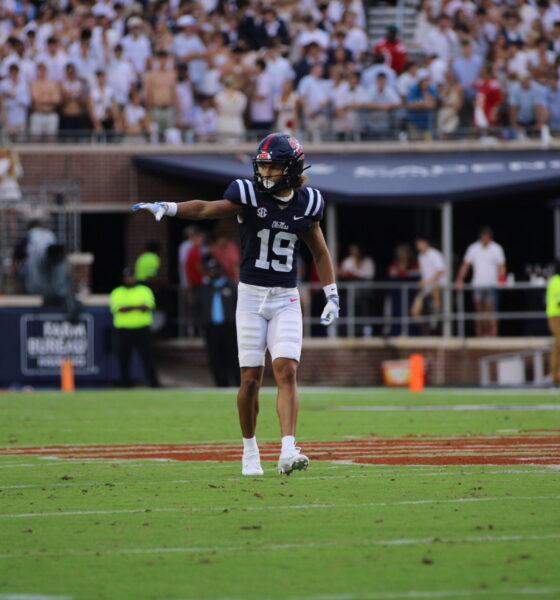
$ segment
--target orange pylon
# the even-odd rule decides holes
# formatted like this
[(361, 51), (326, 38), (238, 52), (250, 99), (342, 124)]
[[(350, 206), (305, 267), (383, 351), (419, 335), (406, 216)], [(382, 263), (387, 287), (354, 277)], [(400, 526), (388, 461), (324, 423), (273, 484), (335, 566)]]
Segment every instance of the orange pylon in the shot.
[(409, 388), (411, 392), (419, 392), (423, 391), (425, 383), (425, 365), (424, 356), (420, 354), (414, 354), (409, 357), (410, 378), (409, 379)]
[(62, 361), (60, 369), (61, 369), (61, 390), (67, 392), (71, 392), (75, 391), (75, 386), (74, 371), (73, 362), (68, 359)]

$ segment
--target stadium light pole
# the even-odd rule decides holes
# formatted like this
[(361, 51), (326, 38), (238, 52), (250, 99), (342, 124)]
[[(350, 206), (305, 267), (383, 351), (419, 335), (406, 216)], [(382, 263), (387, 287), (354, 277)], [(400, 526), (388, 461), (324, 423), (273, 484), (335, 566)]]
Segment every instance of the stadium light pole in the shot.
[(451, 202), (447, 201), (441, 205), (441, 220), (442, 242), (442, 252), (444, 256), (445, 265), (447, 277), (443, 297), (443, 333), (444, 337), (450, 337), (452, 332), (450, 316), (452, 309), (452, 293), (450, 288), (452, 280), (453, 248), (453, 233), (452, 229), (453, 219), (453, 207)]
[[(338, 228), (337, 219), (337, 212), (336, 205), (331, 203), (326, 203), (326, 211), (327, 215), (326, 226), (326, 231), (327, 243), (332, 259), (333, 265), (337, 266), (338, 262), (337, 233)], [(336, 321), (331, 326), (327, 328), (327, 333), (328, 337), (338, 337), (338, 327)]]

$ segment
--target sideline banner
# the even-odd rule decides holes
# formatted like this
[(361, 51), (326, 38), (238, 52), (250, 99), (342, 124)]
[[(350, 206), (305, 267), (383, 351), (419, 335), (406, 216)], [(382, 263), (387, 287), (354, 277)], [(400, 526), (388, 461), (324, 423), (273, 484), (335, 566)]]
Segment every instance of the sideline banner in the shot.
[(99, 367), (95, 365), (95, 357), (94, 348), (95, 332), (94, 317), (90, 314), (83, 314), (75, 324), (66, 321), (64, 315), (56, 314), (39, 314), (27, 313), (20, 316), (20, 346), (21, 370), (24, 375), (58, 375), (62, 361), (67, 359), (73, 362), (75, 375), (86, 374), (94, 374), (99, 371)]
[[(76, 323), (67, 322), (64, 314), (56, 310), (37, 307), (0, 307), (0, 329), (2, 341), (0, 345), (0, 386), (24, 385), (54, 385), (58, 387), (60, 378), (60, 364), (65, 358), (73, 361), (77, 383), (96, 384), (110, 384), (118, 380), (119, 374), (113, 343), (112, 317), (107, 307), (87, 306)], [(135, 379), (142, 373), (137, 358), (132, 365), (132, 372)]]

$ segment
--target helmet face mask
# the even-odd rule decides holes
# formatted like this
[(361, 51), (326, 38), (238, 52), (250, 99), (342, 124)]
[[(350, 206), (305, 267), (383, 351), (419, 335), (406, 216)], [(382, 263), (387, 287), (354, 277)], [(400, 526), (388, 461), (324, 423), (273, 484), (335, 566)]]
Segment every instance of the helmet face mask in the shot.
[[(301, 175), (304, 169), (304, 155), (302, 147), (297, 140), (288, 134), (276, 133), (269, 135), (260, 142), (256, 154), (253, 158), (254, 182), (259, 190), (273, 194), (282, 190), (299, 188), (301, 184)], [(262, 168), (266, 166), (270, 169)]]

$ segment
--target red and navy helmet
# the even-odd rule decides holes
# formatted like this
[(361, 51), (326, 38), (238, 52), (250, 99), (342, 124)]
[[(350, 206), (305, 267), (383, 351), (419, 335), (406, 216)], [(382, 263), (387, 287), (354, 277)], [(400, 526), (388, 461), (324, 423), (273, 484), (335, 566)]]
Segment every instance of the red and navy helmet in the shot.
[[(254, 182), (259, 190), (271, 193), (288, 188), (297, 189), (300, 185), (300, 177), (304, 170), (304, 161), (305, 157), (302, 146), (297, 139), (288, 134), (282, 133), (272, 133), (264, 138), (259, 144), (256, 155), (253, 157), (254, 177)], [(279, 181), (272, 185), (272, 182), (263, 181), (263, 178), (259, 172), (258, 165), (264, 163), (277, 163), (282, 165), (283, 173)]]

